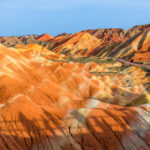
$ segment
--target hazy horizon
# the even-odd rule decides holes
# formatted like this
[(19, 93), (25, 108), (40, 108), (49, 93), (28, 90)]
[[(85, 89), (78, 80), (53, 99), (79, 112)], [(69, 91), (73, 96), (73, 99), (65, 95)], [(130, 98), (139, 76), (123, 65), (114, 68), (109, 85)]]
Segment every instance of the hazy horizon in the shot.
[(25, 0), (20, 1), (18, 0), (0, 0), (0, 14), (1, 18), (0, 31), (0, 36), (14, 36), (34, 34), (38, 34), (48, 33), (55, 36), (64, 32), (69, 33), (73, 33), (84, 30), (88, 29), (109, 28), (117, 28), (128, 29), (136, 25), (150, 24), (150, 16), (148, 15), (150, 12), (150, 0), (131, 0), (133, 1), (125, 0), (120, 1), (118, 0), (104, 0), (106, 1), (98, 0), (85, 0), (81, 1), (77, 0), (75, 1), (63, 0), (50, 1), (52, 0), (31, 0), (33, 1)]

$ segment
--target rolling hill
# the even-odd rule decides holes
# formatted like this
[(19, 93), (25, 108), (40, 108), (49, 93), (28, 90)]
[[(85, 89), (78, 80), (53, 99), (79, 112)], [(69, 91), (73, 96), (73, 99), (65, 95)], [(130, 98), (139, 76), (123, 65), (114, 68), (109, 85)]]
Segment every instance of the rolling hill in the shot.
[[(36, 44), (30, 44), (18, 48), (9, 48), (0, 44), (0, 120), (0, 149), (5, 150), (61, 150), (80, 150), (84, 149), (109, 150), (129, 150), (127, 149), (149, 150), (150, 144), (150, 137), (149, 133), (150, 121), (150, 117), (148, 83), (150, 79), (146, 72), (139, 67), (129, 66), (125, 66), (120, 62), (112, 60), (95, 60), (95, 58), (80, 58), (80, 64), (76, 58), (70, 59), (64, 55), (52, 52), (45, 48)], [(67, 45), (76, 42), (77, 37), (81, 39), (77, 44), (92, 36), (86, 33), (71, 37), (75, 40), (68, 40)], [(94, 37), (93, 41), (99, 41)], [(53, 60), (55, 56), (55, 61)]]

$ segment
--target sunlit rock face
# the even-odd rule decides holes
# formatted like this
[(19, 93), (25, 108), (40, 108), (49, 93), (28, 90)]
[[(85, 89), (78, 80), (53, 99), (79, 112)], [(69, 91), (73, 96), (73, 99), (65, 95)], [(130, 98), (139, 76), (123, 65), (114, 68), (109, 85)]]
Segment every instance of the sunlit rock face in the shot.
[[(127, 150), (131, 149), (142, 150), (150, 150), (150, 133), (149, 94), (147, 90), (147, 84), (149, 80), (145, 71), (138, 67), (127, 67), (123, 68), (123, 64), (117, 61), (113, 62), (109, 61), (100, 61), (97, 63), (89, 62), (85, 59), (78, 62), (71, 61), (64, 55), (49, 51), (47, 49), (35, 44), (31, 44), (17, 48), (8, 48), (0, 44), (0, 149), (3, 150), (80, 150), (89, 150), (93, 149), (98, 150)], [(55, 55), (55, 61), (53, 60)]]
[(53, 39), (53, 38), (50, 34), (46, 33), (46, 34), (41, 35), (36, 38), (38, 40), (43, 41), (47, 41), (51, 39)]

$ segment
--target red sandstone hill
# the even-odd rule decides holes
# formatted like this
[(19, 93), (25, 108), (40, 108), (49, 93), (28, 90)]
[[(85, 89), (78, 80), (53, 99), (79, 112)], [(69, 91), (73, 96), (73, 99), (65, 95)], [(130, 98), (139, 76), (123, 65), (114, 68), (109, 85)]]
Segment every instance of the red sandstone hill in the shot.
[(131, 39), (130, 39), (126, 41), (116, 48), (111, 51), (111, 53), (107, 54), (112, 57), (117, 57), (118, 59), (118, 57), (127, 59), (131, 59), (133, 61), (150, 61), (150, 29), (147, 30), (143, 31), (138, 34)]
[[(0, 149), (3, 150), (81, 150), (89, 150), (93, 149), (98, 150), (127, 150), (131, 149), (142, 150), (149, 150), (150, 146), (150, 119), (149, 94), (147, 91), (145, 86), (149, 79), (145, 71), (137, 67), (130, 67), (126, 68), (120, 73), (114, 74), (109, 71), (118, 67), (122, 67), (122, 64), (118, 62), (96, 63), (91, 62), (87, 63), (79, 63), (60, 61), (60, 57), (57, 58), (57, 62), (50, 60), (46, 57), (48, 50), (43, 47), (32, 44), (25, 47), (15, 48), (8, 48), (0, 44)], [(83, 40), (92, 36), (84, 33), (74, 37), (74, 41), (75, 43), (78, 36)], [(104, 73), (105, 74), (97, 75), (92, 73)], [(67, 42), (72, 45), (73, 41), (72, 40)], [(135, 107), (126, 107), (127, 105), (133, 106)], [(93, 41), (97, 41), (94, 36)], [(37, 53), (34, 51), (40, 51)]]
[(82, 56), (86, 56), (97, 47), (102, 43), (102, 41), (91, 35), (88, 33), (80, 32), (72, 36), (67, 38), (68, 39), (63, 42), (63, 43), (58, 46), (57, 46), (53, 49), (52, 50), (58, 53), (67, 54), (67, 55), (69, 54)]
[(116, 42), (120, 41), (124, 41), (128, 38), (125, 37), (125, 30), (119, 28), (116, 28), (112, 29), (103, 29), (91, 30), (93, 29), (89, 30), (85, 30), (81, 32), (87, 32), (96, 37), (99, 39), (102, 39), (106, 41)]
[(35, 39), (42, 41), (47, 41), (51, 39), (53, 39), (53, 37), (47, 33), (42, 35), (41, 35)]
[(93, 29), (89, 30), (86, 30), (81, 32), (87, 32), (96, 37), (100, 39), (105, 39), (107, 41), (115, 42), (124, 41), (131, 38), (132, 37), (133, 37), (140, 32), (146, 30), (150, 28), (150, 24), (146, 25), (139, 25), (135, 26), (128, 30), (121, 29), (119, 28), (108, 28), (92, 30)]

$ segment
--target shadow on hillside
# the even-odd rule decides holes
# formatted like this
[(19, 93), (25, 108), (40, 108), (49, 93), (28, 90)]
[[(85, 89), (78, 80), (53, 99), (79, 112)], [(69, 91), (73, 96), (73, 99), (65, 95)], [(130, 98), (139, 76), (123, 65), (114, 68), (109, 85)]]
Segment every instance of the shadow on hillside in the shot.
[(133, 92), (130, 92), (130, 91), (119, 88), (113, 88), (112, 91), (113, 100), (111, 96), (111, 99), (108, 93), (108, 97), (107, 94), (105, 98), (101, 98), (101, 97), (103, 96), (98, 96), (100, 97), (100, 99), (99, 100), (105, 103), (118, 105), (121, 106), (126, 106), (126, 105), (131, 103), (131, 102), (135, 100), (143, 94), (141, 93), (142, 94), (137, 94)]
[(84, 108), (81, 114), (79, 110), (72, 111), (71, 116), (64, 119), (59, 118), (56, 114), (52, 114), (44, 109), (43, 110), (43, 114), (40, 119), (35, 119), (29, 120), (24, 114), (20, 112), (18, 120), (6, 120), (5, 116), (1, 116), (0, 128), (1, 128), (0, 139), (0, 149), (9, 150), (60, 150), (76, 150), (80, 149), (87, 150), (131, 150), (131, 149), (148, 150), (150, 146), (150, 136), (146, 130), (144, 129), (148, 124), (147, 120), (141, 117), (136, 120), (135, 121), (135, 117), (139, 114), (134, 109), (128, 108), (123, 108), (120, 110), (105, 110), (97, 108), (92, 110), (92, 111), (86, 119), (83, 113), (85, 109)]

